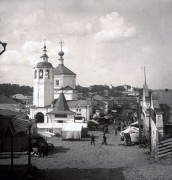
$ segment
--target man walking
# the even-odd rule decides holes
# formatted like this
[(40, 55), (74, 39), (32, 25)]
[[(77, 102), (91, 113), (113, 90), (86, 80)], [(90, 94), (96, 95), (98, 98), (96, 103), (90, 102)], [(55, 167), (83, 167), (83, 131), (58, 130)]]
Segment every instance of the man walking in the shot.
[(105, 133), (103, 135), (103, 139), (102, 146), (103, 144), (107, 145), (107, 143)]
[(95, 146), (95, 138), (93, 134), (91, 136), (91, 145), (94, 144)]
[(118, 125), (116, 123), (114, 129), (115, 127), (115, 135), (119, 134), (118, 133)]

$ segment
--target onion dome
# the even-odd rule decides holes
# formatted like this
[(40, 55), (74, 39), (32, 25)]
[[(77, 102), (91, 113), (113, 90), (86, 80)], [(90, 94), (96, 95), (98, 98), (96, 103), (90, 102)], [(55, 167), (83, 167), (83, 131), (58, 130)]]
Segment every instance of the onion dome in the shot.
[(64, 52), (62, 50), (57, 54), (61, 57), (64, 56)]

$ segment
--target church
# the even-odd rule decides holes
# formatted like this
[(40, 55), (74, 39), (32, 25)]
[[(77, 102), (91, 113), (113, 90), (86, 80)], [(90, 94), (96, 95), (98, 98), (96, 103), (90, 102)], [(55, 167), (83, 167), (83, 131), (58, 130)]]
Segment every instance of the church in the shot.
[[(58, 60), (59, 64), (55, 69), (53, 66), (48, 60), (47, 49), (44, 42), (43, 53), (41, 57), (41, 62), (38, 62), (34, 68), (33, 91), (33, 105), (30, 109), (30, 119), (35, 119), (36, 124), (38, 129), (46, 130), (53, 129), (57, 129), (61, 128), (64, 122), (74, 121), (74, 117), (76, 113), (75, 109), (70, 110), (67, 101), (71, 103), (72, 102), (76, 102), (80, 101), (78, 99), (76, 87), (76, 74), (69, 69), (64, 65), (64, 58), (63, 60), (64, 52), (62, 51), (62, 47), (63, 41), (60, 42), (61, 48), (59, 54), (58, 52), (59, 58)], [(90, 117), (91, 109), (91, 105), (87, 104), (83, 108), (83, 112), (88, 112), (85, 116)], [(79, 107), (81, 111), (82, 107)], [(90, 118), (86, 118), (87, 120)]]

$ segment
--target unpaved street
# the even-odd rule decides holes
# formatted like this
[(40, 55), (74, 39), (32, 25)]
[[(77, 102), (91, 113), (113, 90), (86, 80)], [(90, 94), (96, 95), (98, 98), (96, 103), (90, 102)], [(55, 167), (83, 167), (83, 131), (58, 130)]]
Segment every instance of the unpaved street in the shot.
[[(147, 153), (149, 149), (142, 149), (137, 146), (130, 146), (126, 147), (118, 144), (121, 143), (119, 134), (116, 137), (112, 126), (111, 126), (107, 135), (107, 141), (108, 145), (101, 145), (103, 133), (99, 131), (94, 131), (89, 133), (91, 134), (93, 133), (96, 137), (96, 145), (91, 145), (89, 137), (80, 141), (61, 141), (61, 138), (54, 137), (47, 140), (55, 145), (54, 150), (50, 152), (48, 157), (42, 158), (36, 157), (32, 157), (32, 164), (37, 166), (40, 171), (40, 175), (42, 179), (56, 179), (63, 180), (70, 179), (68, 180), (76, 179), (74, 180), (87, 179), (111, 179), (115, 180), (118, 179), (120, 180), (125, 179), (136, 180), (140, 179), (161, 180), (168, 180), (172, 179), (171, 171), (172, 165), (170, 164), (159, 164), (155, 163), (152, 159), (150, 160)], [(23, 163), (27, 162), (27, 156), (22, 156), (14, 160), (14, 164)], [(10, 164), (10, 159), (1, 160), (1, 164)]]

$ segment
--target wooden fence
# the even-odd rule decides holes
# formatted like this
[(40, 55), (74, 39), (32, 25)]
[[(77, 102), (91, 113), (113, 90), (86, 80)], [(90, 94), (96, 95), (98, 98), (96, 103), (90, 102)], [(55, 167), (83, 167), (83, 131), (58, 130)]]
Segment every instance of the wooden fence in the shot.
[(171, 138), (164, 140), (160, 141), (157, 145), (155, 156), (155, 158), (157, 161), (161, 158), (165, 156), (170, 155), (172, 154), (172, 138)]

